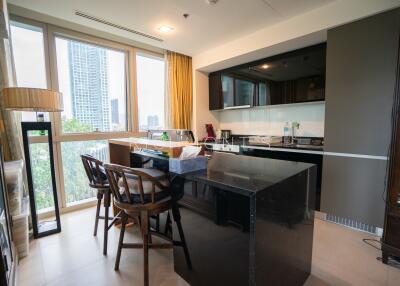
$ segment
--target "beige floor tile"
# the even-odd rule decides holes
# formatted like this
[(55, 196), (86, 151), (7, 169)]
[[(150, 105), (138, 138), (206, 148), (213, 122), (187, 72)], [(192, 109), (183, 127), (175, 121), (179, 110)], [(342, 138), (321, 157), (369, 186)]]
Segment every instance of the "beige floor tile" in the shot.
[[(103, 225), (100, 221), (97, 237), (93, 237), (94, 209), (92, 208), (62, 215), (62, 233), (35, 240), (30, 243), (30, 255), (20, 261), (18, 269), (18, 286), (65, 286), (94, 285), (98, 286), (119, 285), (142, 285), (143, 278), (142, 250), (124, 249), (121, 256), (120, 271), (115, 272), (114, 267), (116, 248), (119, 236), (119, 228), (114, 228), (109, 231), (109, 244), (107, 257), (102, 255), (103, 235)], [(381, 255), (379, 251), (362, 242), (362, 238), (376, 238), (375, 236), (316, 219), (315, 223), (312, 274), (304, 285), (309, 286), (326, 286), (330, 285), (341, 286), (357, 285), (364, 286), (400, 286), (400, 269), (385, 265), (376, 259)], [(150, 250), (150, 285), (155, 286), (187, 286), (189, 285), (173, 271), (173, 255), (171, 250)], [(141, 241), (137, 227), (127, 228), (125, 242)]]

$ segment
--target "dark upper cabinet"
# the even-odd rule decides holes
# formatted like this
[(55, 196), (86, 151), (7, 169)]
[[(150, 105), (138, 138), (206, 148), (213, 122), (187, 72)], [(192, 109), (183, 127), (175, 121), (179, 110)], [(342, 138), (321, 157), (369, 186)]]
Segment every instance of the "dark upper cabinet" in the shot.
[(219, 73), (211, 73), (209, 76), (209, 110), (215, 110), (222, 109), (223, 107), (223, 101), (222, 103), (223, 98), (222, 91), (222, 87), (221, 74)]
[(259, 106), (296, 103), (316, 101), (323, 101), (325, 96), (326, 43), (313, 46), (280, 55), (220, 71), (209, 74), (210, 104), (210, 110), (214, 110), (238, 107), (250, 106)]

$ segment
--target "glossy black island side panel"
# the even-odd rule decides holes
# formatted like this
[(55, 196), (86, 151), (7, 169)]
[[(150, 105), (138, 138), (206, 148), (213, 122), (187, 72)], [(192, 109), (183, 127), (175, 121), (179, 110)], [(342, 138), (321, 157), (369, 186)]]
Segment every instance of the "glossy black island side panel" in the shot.
[[(192, 286), (201, 285), (303, 285), (311, 270), (311, 262), (313, 233), (314, 203), (316, 167), (315, 166), (291, 177), (265, 190), (249, 196), (242, 195), (213, 187), (207, 187), (201, 182), (196, 190), (186, 190), (182, 203), (185, 207), (181, 207), (182, 221), (193, 265), (193, 270), (188, 270), (181, 247), (174, 247), (174, 261), (175, 271)], [(204, 204), (205, 197), (214, 204)], [(191, 204), (184, 204), (189, 200)], [(191, 182), (188, 186), (194, 186)], [(203, 209), (198, 211), (202, 205)]]
[[(217, 222), (213, 215), (219, 211), (215, 210), (207, 216), (205, 213), (208, 209), (204, 209), (201, 213), (190, 209), (186, 207), (181, 207), (181, 221), (184, 228), (185, 237), (187, 242), (193, 269), (189, 270), (187, 267), (184, 255), (181, 247), (174, 247), (174, 265), (175, 271), (186, 281), (192, 286), (219, 286), (223, 285), (238, 286), (249, 285), (249, 274), (250, 232), (241, 227), (239, 223), (231, 222), (227, 219)], [(244, 210), (248, 212), (249, 198), (245, 196), (239, 195), (243, 201)], [(177, 230), (174, 225), (173, 233), (178, 241)], [(225, 207), (229, 209), (229, 202), (225, 202)], [(249, 221), (249, 216), (247, 212), (247, 225)], [(220, 190), (211, 190), (213, 191), (221, 192)], [(195, 200), (192, 196), (191, 200)], [(238, 209), (238, 212), (243, 211)]]
[(316, 166), (274, 186), (267, 192), (257, 193), (256, 206), (257, 213), (255, 227), (255, 277), (256, 285), (302, 285), (307, 279), (311, 271), (314, 219), (314, 209), (316, 173)]
[[(235, 285), (241, 286), (252, 285), (279, 285), (298, 286), (303, 285), (311, 270), (314, 206), (316, 179), (316, 166), (311, 164), (245, 156), (218, 153), (209, 161), (207, 170), (184, 176), (187, 181), (186, 187), (192, 186), (191, 190), (185, 189), (185, 193), (180, 202), (183, 226), (193, 266), (192, 271), (187, 268), (183, 252), (181, 247), (174, 247), (174, 267), (176, 272), (192, 286)], [(174, 225), (173, 237), (179, 239)]]

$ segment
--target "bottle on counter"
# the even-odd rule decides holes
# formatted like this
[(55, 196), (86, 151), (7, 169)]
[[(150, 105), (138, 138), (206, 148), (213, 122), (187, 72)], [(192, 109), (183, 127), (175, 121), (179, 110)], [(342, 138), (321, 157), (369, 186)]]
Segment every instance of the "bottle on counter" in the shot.
[(162, 133), (161, 140), (164, 141), (168, 141), (169, 139), (168, 133), (165, 131)]
[(283, 143), (285, 144), (289, 144), (291, 143), (290, 128), (289, 122), (286, 122), (283, 129)]

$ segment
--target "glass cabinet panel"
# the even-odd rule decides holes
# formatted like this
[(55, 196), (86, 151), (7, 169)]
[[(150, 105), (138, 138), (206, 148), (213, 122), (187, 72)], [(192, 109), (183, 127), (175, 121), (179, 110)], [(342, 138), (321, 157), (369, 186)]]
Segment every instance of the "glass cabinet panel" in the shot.
[(265, 83), (264, 82), (260, 82), (259, 84), (258, 82), (258, 98), (257, 105), (260, 106), (270, 105), (271, 103), (269, 86)]
[(250, 105), (252, 105), (254, 91), (255, 89), (255, 85), (253, 82), (244, 80), (236, 79), (235, 82), (235, 106)]
[(222, 89), (223, 101), (223, 108), (230, 107), (234, 106), (234, 83), (233, 85), (234, 80), (232, 77), (224, 75), (222, 75), (221, 80)]

